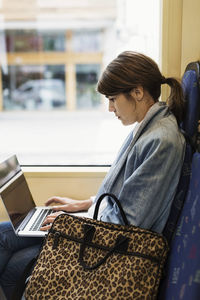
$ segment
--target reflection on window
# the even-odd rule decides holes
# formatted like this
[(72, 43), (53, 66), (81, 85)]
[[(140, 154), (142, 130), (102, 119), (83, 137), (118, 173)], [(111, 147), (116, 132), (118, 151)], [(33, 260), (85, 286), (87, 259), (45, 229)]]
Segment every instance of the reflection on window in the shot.
[(66, 105), (65, 87), (64, 80), (65, 76), (64, 69), (64, 65), (58, 65), (54, 66), (48, 65), (41, 66), (41, 65), (31, 66), (10, 66), (8, 69), (8, 75), (3, 74), (3, 100), (5, 110), (17, 110), (21, 109), (26, 110), (31, 110), (61, 108), (65, 107)]
[(99, 75), (100, 69), (100, 65), (94, 64), (80, 64), (76, 65), (76, 72), (77, 92), (77, 107), (80, 108), (91, 108), (96, 107), (100, 105), (100, 96), (96, 91), (96, 85)]
[(7, 52), (23, 52), (46, 51), (64, 51), (65, 49), (65, 33), (61, 31), (47, 31), (27, 30), (6, 30), (6, 36)]
[(102, 40), (102, 34), (100, 30), (87, 31), (83, 30), (85, 31), (74, 31), (73, 34), (72, 39), (72, 43), (73, 51), (78, 52), (96, 52), (101, 50)]

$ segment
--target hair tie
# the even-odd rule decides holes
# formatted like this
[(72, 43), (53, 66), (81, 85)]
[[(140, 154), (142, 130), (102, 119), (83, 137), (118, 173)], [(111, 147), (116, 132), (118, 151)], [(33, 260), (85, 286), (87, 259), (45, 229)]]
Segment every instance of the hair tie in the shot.
[(163, 75), (161, 79), (161, 84), (166, 84), (167, 82), (167, 80)]

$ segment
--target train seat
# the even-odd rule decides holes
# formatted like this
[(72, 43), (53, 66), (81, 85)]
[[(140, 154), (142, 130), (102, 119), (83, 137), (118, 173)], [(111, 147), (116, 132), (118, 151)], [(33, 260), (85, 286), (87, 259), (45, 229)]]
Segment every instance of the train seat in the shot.
[[(187, 103), (187, 112), (185, 122), (181, 125), (192, 142), (196, 152), (194, 154), (190, 153), (190, 148), (186, 149), (186, 165), (183, 165), (183, 171), (180, 180), (177, 195), (174, 200), (169, 218), (167, 224), (163, 233), (167, 235), (166, 237), (170, 239), (170, 252), (166, 266), (165, 275), (161, 283), (158, 300), (186, 300), (190, 299), (195, 300), (199, 300), (200, 296), (200, 238), (200, 176), (200, 148), (196, 141), (199, 140), (198, 123), (200, 116), (199, 62), (195, 62), (188, 65), (185, 73), (183, 77), (183, 86)], [(190, 155), (192, 155), (191, 174), (187, 177), (190, 172)], [(183, 187), (185, 182), (188, 188)], [(189, 142), (186, 146), (189, 147)]]
[(190, 183), (186, 199), (179, 219), (174, 237), (171, 243), (171, 248), (169, 258), (166, 267), (166, 274), (161, 285), (158, 300), (186, 300), (190, 299), (195, 300), (199, 300), (200, 296), (200, 223), (200, 153), (196, 152), (193, 156), (192, 167), (192, 171)]
[(193, 62), (188, 64), (182, 79), (182, 85), (186, 102), (186, 112), (184, 120), (180, 125), (186, 139), (186, 147), (185, 156), (182, 169), (180, 178), (175, 197), (172, 204), (170, 213), (167, 222), (163, 231), (164, 236), (165, 236), (170, 244), (177, 225), (178, 219), (186, 197), (190, 179), (191, 173), (191, 168), (192, 156), (194, 152), (196, 147), (195, 142), (197, 137), (198, 129), (198, 122), (200, 118), (200, 87), (199, 89), (200, 71), (199, 73), (200, 67), (199, 62)]
[(198, 122), (200, 114), (200, 87), (199, 89), (200, 81), (200, 62), (196, 60), (196, 62), (189, 63), (186, 68), (182, 80), (182, 85), (184, 93), (184, 96), (186, 100), (186, 113), (185, 118), (181, 125), (180, 124), (181, 127), (187, 134), (192, 140), (195, 140), (198, 129)]

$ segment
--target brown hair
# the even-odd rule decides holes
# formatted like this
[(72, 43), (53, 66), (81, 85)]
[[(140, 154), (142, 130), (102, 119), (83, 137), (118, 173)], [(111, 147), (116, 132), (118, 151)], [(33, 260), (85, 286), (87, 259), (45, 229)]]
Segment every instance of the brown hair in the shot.
[(161, 92), (161, 84), (168, 84), (171, 88), (171, 92), (167, 100), (167, 104), (176, 117), (178, 122), (181, 122), (184, 116), (184, 109), (185, 105), (182, 88), (178, 80), (172, 77), (166, 78), (162, 75), (159, 69), (157, 64), (149, 57), (139, 53), (130, 51), (123, 52), (107, 66), (101, 77), (98, 82), (97, 88), (98, 92), (107, 96), (111, 96), (116, 95), (122, 93), (127, 94), (134, 88), (140, 85), (151, 95), (155, 102), (157, 102), (160, 96)]

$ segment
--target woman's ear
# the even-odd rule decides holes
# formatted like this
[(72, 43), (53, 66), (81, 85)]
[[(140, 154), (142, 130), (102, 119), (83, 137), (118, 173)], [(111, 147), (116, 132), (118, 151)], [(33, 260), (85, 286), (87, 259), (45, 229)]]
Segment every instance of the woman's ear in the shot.
[(144, 91), (142, 86), (137, 86), (136, 88), (132, 89), (131, 94), (131, 96), (133, 96), (135, 100), (140, 101), (142, 100), (144, 95)]

